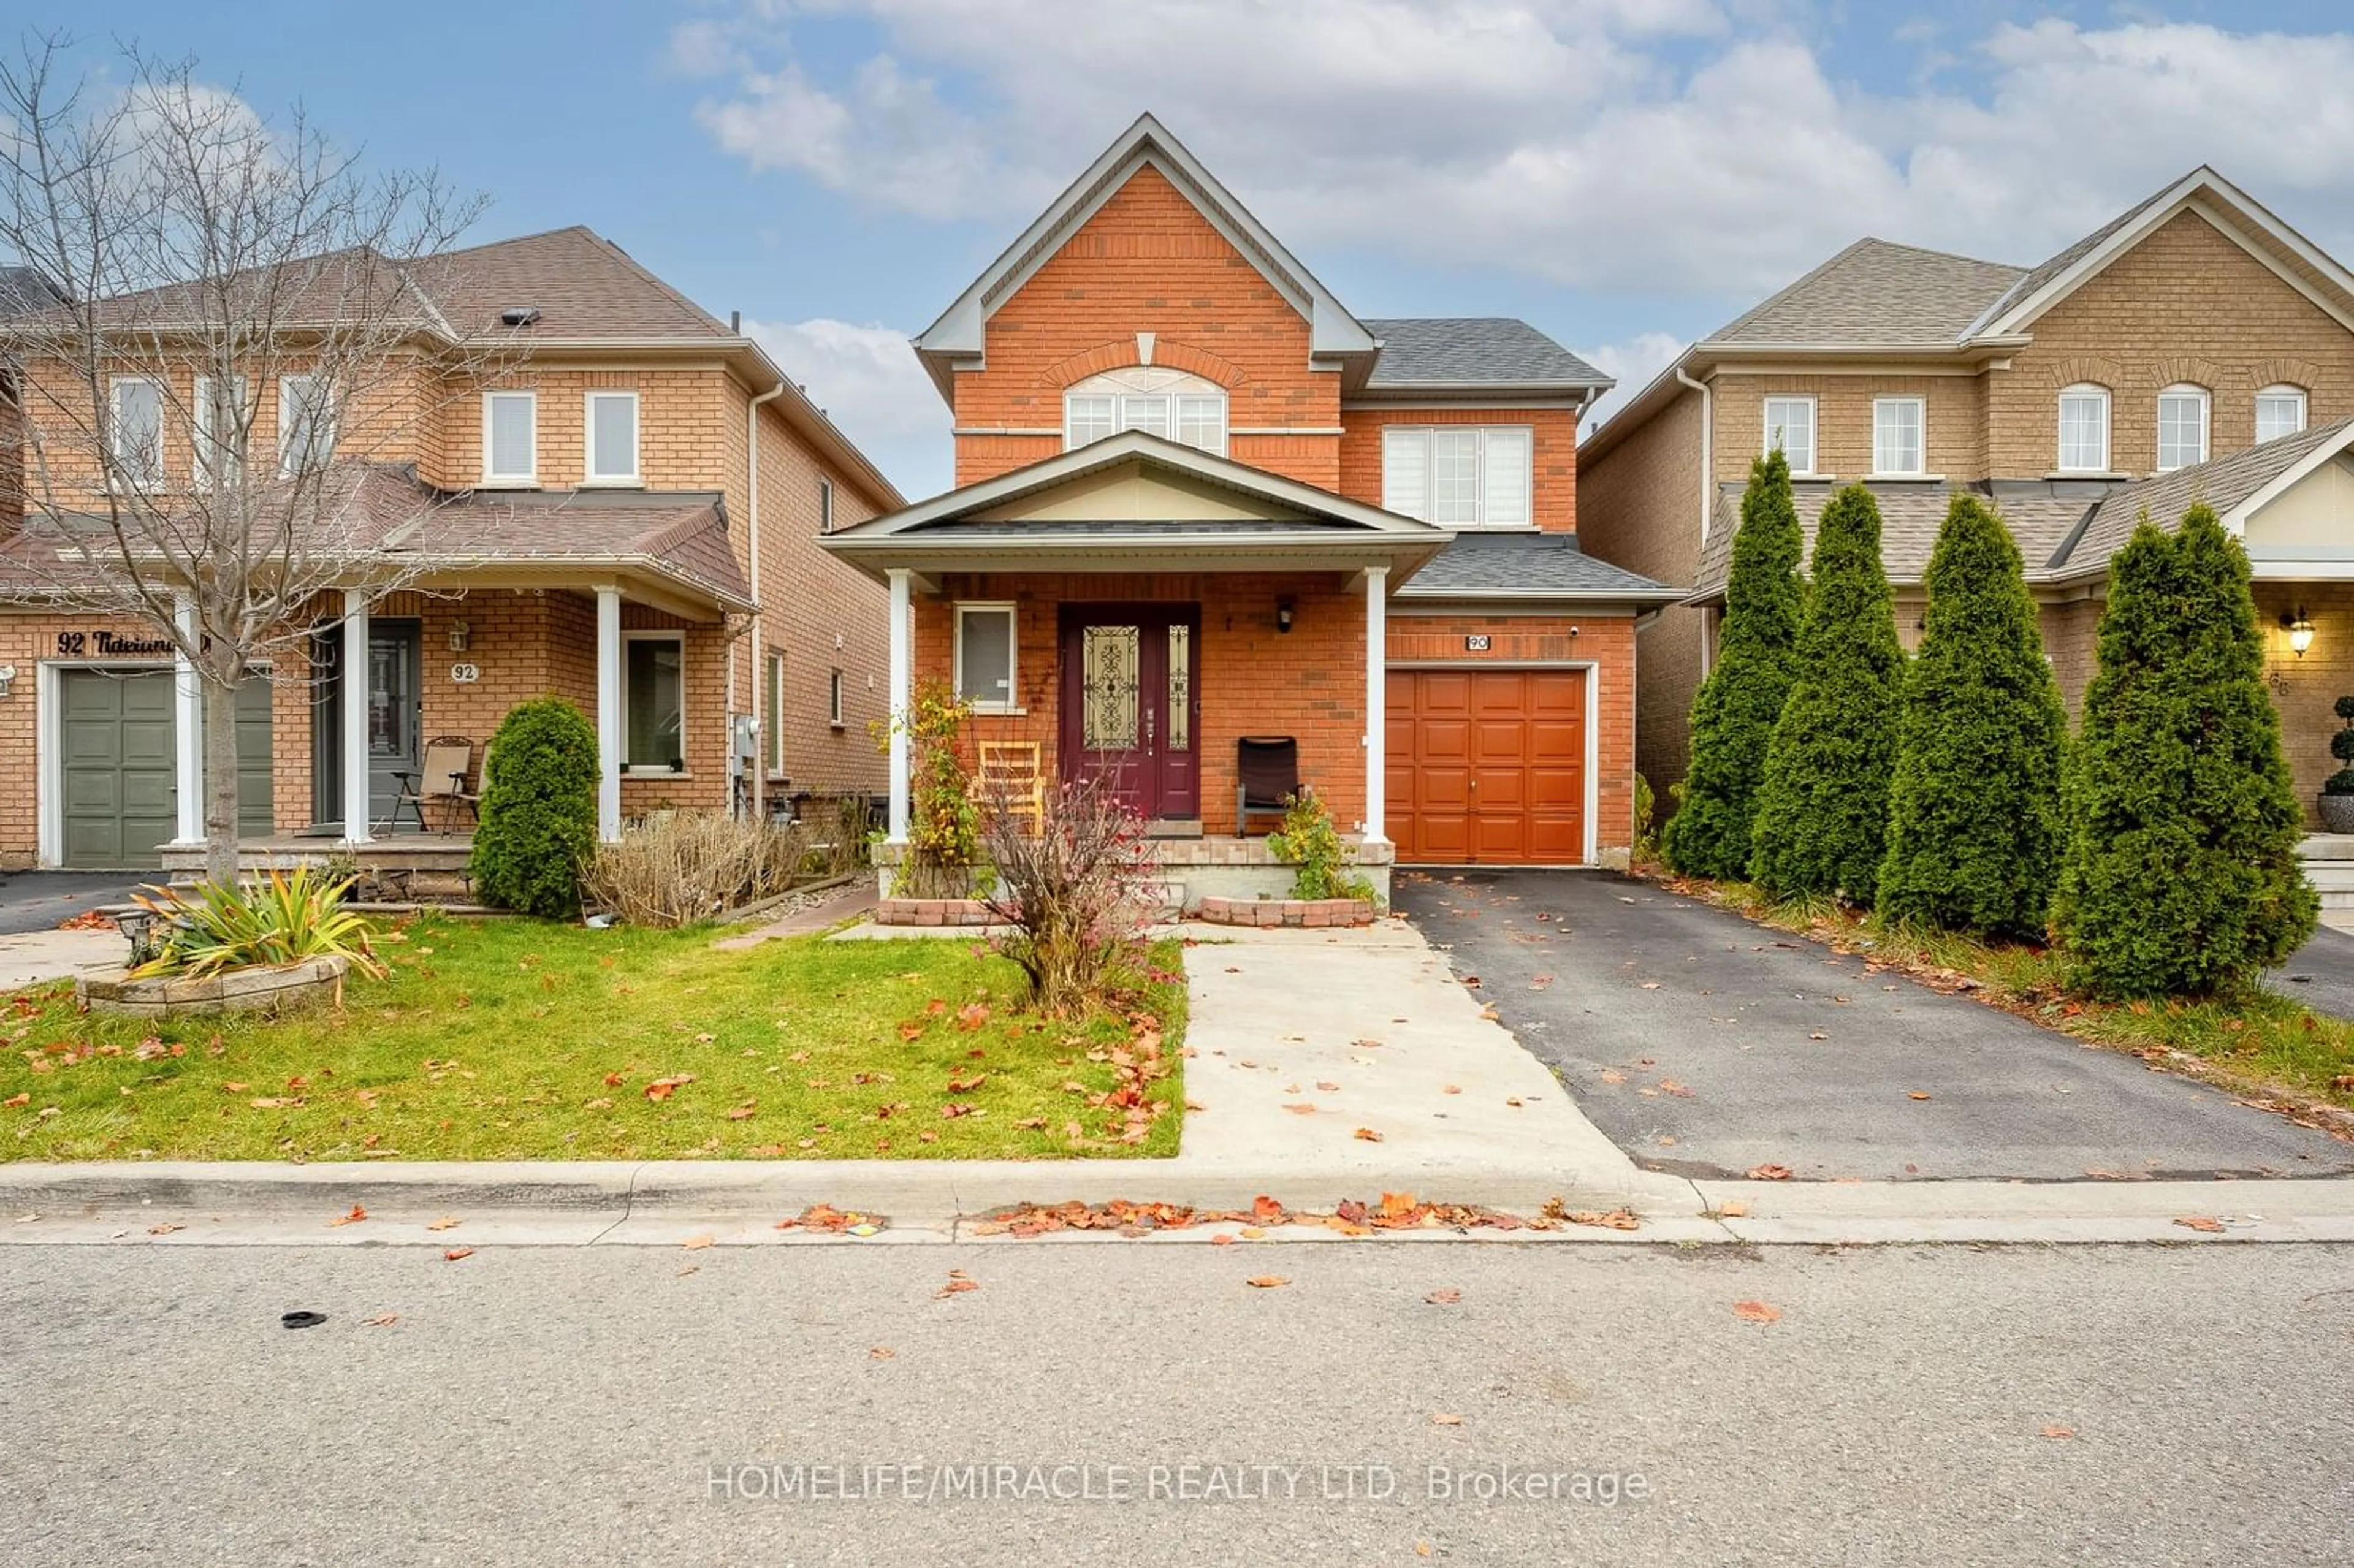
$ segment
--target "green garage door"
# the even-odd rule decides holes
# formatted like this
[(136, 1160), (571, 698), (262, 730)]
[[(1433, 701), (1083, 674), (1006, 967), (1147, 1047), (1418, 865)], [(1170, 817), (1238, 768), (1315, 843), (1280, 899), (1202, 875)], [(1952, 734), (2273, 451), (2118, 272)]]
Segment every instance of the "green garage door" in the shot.
[[(60, 674), (62, 750), (60, 764), (64, 864), (71, 868), (147, 869), (160, 864), (159, 846), (174, 838), (175, 828), (175, 743), (173, 675), (168, 670), (69, 669)], [(238, 705), (241, 833), (264, 834), (271, 828), (270, 684), (259, 676), (240, 690)]]

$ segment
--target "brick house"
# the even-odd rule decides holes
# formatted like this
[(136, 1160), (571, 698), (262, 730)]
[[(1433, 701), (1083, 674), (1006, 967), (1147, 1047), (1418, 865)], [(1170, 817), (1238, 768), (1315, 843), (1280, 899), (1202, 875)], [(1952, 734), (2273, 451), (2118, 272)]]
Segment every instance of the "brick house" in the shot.
[(1952, 490), (1967, 487), (1992, 499), (2020, 547), (2054, 672), (2073, 709), (2089, 682), (2109, 559), (2143, 510), (2170, 526), (2194, 499), (2207, 499), (2248, 545), (2289, 757), (2301, 789), (2318, 790), (2335, 696), (2354, 687), (2354, 506), (2348, 502), (2348, 419), (2354, 415), (2354, 275), (2223, 177), (2202, 166), (2032, 269), (2013, 267), (1863, 238), (1694, 346), (1582, 444), (1583, 535), (1595, 556), (1693, 590), (1641, 630), (1638, 766), (1660, 793), (1684, 774), (1689, 707), (1708, 666), (1742, 487), (1753, 457), (1778, 442), (1789, 456), (1808, 550), (1822, 505), (1838, 484), (1861, 480), (1878, 495), (1901, 635), (1918, 639), (1924, 571)]
[[(895, 704), (920, 679), (946, 682), (975, 708), (968, 731), (983, 768), (1039, 784), (1105, 770), (1152, 823), (1159, 857), (1185, 895), (1274, 893), (1289, 881), (1238, 817), (1238, 748), (1245, 736), (1293, 740), (1301, 778), (1327, 804), (1366, 876), (1385, 890), (1392, 863), (1623, 864), (1632, 836), (1634, 626), (1675, 593), (1579, 549), (1576, 424), (1610, 380), (1522, 322), (1492, 319), (1358, 319), (1149, 114), (1123, 132), (915, 342), (919, 357), (954, 413), (956, 490), (827, 536), (821, 547), (888, 586)], [(908, 813), (907, 757), (893, 751), (889, 862), (905, 843)]]
[[(418, 848), (416, 812), (391, 822), (398, 781), (437, 737), (467, 739), (478, 770), (484, 741), (516, 702), (551, 693), (575, 702), (600, 728), (603, 832), (652, 807), (758, 809), (764, 796), (879, 792), (882, 765), (867, 726), (883, 715), (882, 590), (817, 548), (821, 533), (902, 505), (898, 493), (762, 351), (587, 228), (572, 228), (450, 253), (406, 281), (424, 299), (408, 359), (322, 443), (366, 447), (366, 461), (326, 455), (322, 514), (349, 550), (355, 584), (398, 567), (398, 592), (324, 591), (240, 697), (240, 818), (256, 853), (282, 856), (335, 843)], [(0, 321), (7, 373), (6, 508), (0, 511), (0, 864), (143, 868), (201, 861), (200, 692), (152, 626), (59, 594), (60, 538), (99, 507), (97, 463), (65, 433), (74, 379), (50, 358), (38, 301)], [(152, 444), (144, 470), (162, 492), (198, 482), (198, 388), (127, 356), (111, 382), (111, 440)], [(251, 389), (252, 452), (277, 451), (300, 421), (301, 376)], [(474, 327), (491, 323), (513, 345), (494, 372), (452, 386)], [(42, 451), (51, 490), (30, 507), (17, 482), (26, 451)], [(454, 802), (422, 812), (441, 829)]]

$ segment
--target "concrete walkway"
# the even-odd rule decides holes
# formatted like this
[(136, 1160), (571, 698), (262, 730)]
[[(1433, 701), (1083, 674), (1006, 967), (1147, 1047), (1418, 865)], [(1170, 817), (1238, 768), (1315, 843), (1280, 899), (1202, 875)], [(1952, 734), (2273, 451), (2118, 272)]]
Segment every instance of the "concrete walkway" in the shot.
[(130, 951), (125, 938), (116, 930), (58, 930), (51, 929), (0, 935), (0, 992), (87, 975), (119, 973)]
[(860, 876), (795, 907), (758, 927), (716, 941), (713, 946), (721, 950), (746, 950), (774, 939), (817, 934), (872, 908), (878, 899), (872, 877)]

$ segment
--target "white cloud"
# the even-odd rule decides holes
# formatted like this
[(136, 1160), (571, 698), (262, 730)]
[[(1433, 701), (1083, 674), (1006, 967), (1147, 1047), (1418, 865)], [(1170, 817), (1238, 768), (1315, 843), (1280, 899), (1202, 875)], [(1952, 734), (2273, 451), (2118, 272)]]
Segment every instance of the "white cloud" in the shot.
[[(680, 40), (673, 53), (721, 73), (701, 118), (722, 146), (759, 168), (790, 171), (877, 207), (931, 217), (1019, 224), (1141, 109), (1151, 108), (1296, 249), (1359, 245), (1419, 262), (1505, 266), (1573, 287), (1751, 294), (1779, 286), (1861, 233), (2031, 263), (2201, 161), (2306, 218), (2327, 247), (2354, 238), (2354, 35), (2231, 34), (2205, 25), (2158, 23), (1939, 28), (1936, 50), (1975, 69), (1973, 91), (1933, 85), (1962, 79), (1951, 69), (1839, 83), (1798, 37), (1749, 19), (1774, 8), (1695, 0), (1163, 0), (1151, 6), (1071, 6), (1053, 0), (826, 0), (815, 6), (744, 0), (747, 8)], [(798, 49), (796, 26), (811, 8), (866, 16), (880, 40), (862, 61), (826, 71)]]
[(952, 472), (950, 412), (910, 347), (908, 333), (878, 323), (857, 324), (822, 317), (797, 323), (744, 322), (744, 329), (911, 500), (949, 489)]
[(1587, 424), (1605, 419), (1633, 397), (1680, 357), (1688, 341), (1663, 332), (1642, 332), (1626, 341), (1577, 350), (1581, 357), (1616, 378), (1617, 386), (1588, 410)]

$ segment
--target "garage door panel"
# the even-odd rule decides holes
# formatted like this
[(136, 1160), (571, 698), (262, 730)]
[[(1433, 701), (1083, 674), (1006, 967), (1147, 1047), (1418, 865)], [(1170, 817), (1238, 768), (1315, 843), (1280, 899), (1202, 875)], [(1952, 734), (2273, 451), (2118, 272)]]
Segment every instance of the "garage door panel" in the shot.
[[(173, 673), (153, 668), (74, 668), (59, 673), (58, 758), (55, 766), (61, 832), (60, 855), (65, 866), (143, 870), (159, 864), (159, 847), (175, 836), (177, 813), (177, 738)], [(237, 723), (241, 831), (266, 832), (271, 822), (270, 693), (265, 677), (257, 677), (239, 693)]]
[(1390, 673), (1388, 725), (1392, 828), (1402, 861), (1443, 863), (1575, 863), (1584, 861), (1586, 721), (1583, 672), (1427, 670)]

